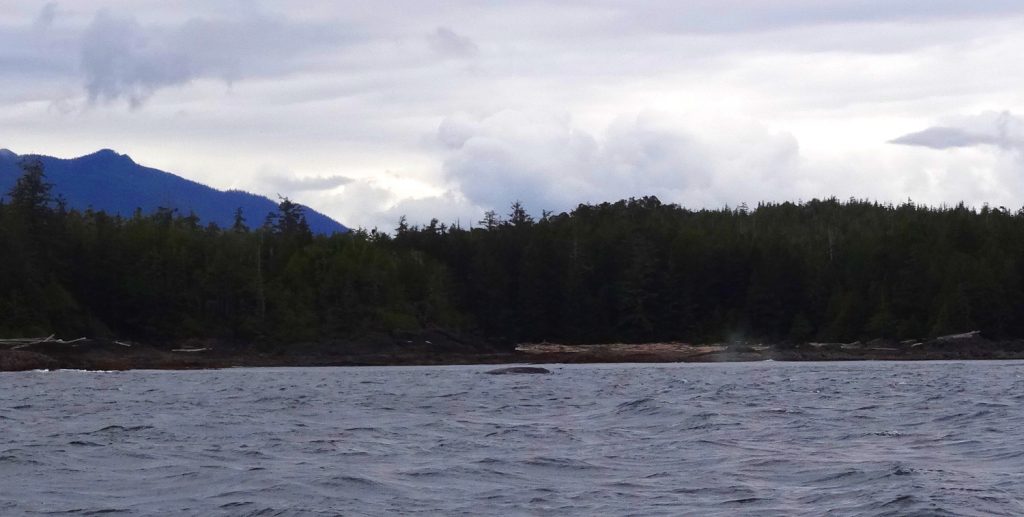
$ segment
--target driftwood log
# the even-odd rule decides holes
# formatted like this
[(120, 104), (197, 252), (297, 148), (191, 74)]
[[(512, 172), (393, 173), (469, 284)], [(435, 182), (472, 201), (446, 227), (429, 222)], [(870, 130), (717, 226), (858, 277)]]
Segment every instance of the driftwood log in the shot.
[[(54, 334), (45, 337), (27, 338), (12, 338), (0, 339), (0, 349), (17, 350), (37, 345), (45, 344), (64, 345), (76, 346), (80, 343), (93, 341), (89, 338), (83, 337), (67, 340), (56, 338)], [(131, 347), (131, 344), (118, 341), (111, 341), (111, 343), (126, 347)]]

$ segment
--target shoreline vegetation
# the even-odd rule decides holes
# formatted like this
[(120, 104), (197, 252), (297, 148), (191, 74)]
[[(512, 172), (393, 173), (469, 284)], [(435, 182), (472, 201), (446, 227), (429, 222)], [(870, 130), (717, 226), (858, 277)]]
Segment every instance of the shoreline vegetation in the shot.
[(994, 341), (985, 338), (977, 331), (925, 340), (905, 340), (900, 342), (878, 338), (869, 342), (777, 344), (741, 343), (724, 344), (657, 343), (576, 345), (549, 343), (522, 343), (511, 350), (439, 331), (367, 337), (357, 341), (291, 344), (287, 347), (262, 347), (212, 339), (194, 340), (156, 345), (101, 339), (60, 340), (53, 337), (9, 339), (0, 340), (0, 371), (54, 370), (61, 369), (105, 371), (139, 369), (204, 369), (242, 367), (361, 366), (495, 364), (642, 363), (792, 361), (927, 360), (991, 360), (1024, 359), (1024, 340)]
[(533, 217), (516, 201), (505, 218), (490, 210), (470, 228), (433, 221), (424, 226), (409, 225), (403, 217), (393, 231), (363, 230), (319, 236), (311, 231), (301, 206), (283, 198), (275, 213), (237, 215), (229, 229), (168, 208), (126, 217), (67, 206), (37, 161), (26, 161), (22, 176), (0, 202), (0, 338), (0, 370), (57, 368), (102, 369), (256, 366), (898, 359), (1024, 359), (1024, 208), (900, 205), (830, 199), (693, 210), (650, 197), (579, 206), (570, 211)]

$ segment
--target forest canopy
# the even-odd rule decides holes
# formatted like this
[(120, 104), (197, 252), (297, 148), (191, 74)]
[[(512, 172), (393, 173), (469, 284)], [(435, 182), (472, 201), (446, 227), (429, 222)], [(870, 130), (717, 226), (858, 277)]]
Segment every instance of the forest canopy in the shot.
[(464, 331), (507, 342), (552, 341), (584, 343), (677, 340), (697, 342), (750, 339), (784, 342), (924, 337), (978, 329), (997, 339), (1024, 336), (1024, 211), (959, 205), (938, 207), (831, 199), (696, 211), (648, 197), (580, 206), (569, 212), (532, 217), (520, 203), (513, 203), (507, 216), (489, 211), (476, 226), (466, 228), (433, 222), (411, 227), (403, 217), (394, 231), (360, 230), (328, 236), (312, 235), (299, 205), (282, 198), (277, 214), (238, 214), (232, 228), (201, 224), (195, 215), (165, 210), (123, 218), (92, 210), (70, 210), (54, 195), (40, 163), (26, 162), (23, 175), (0, 205), (0, 337), (55, 334), (169, 340), (203, 336), (284, 344), (371, 332), (436, 328)]

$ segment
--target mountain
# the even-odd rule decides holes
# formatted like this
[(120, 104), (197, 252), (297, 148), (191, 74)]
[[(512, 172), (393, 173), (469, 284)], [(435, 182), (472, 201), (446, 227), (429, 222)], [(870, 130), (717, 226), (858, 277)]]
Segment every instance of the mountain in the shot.
[[(47, 180), (54, 185), (53, 194), (64, 196), (70, 208), (77, 209), (91, 208), (130, 217), (138, 207), (145, 213), (152, 213), (160, 207), (177, 209), (182, 214), (195, 213), (204, 224), (212, 222), (222, 227), (231, 227), (236, 209), (241, 208), (249, 226), (253, 227), (261, 225), (268, 213), (277, 211), (277, 202), (266, 197), (235, 190), (221, 191), (167, 172), (137, 164), (129, 156), (107, 149), (74, 159), (65, 159), (35, 155), (20, 156), (7, 149), (0, 149), (0, 195), (5, 197), (22, 173), (19, 163), (23, 158), (38, 158), (43, 164)], [(307, 221), (312, 231), (317, 234), (343, 233), (349, 230), (344, 225), (308, 207), (303, 207)]]

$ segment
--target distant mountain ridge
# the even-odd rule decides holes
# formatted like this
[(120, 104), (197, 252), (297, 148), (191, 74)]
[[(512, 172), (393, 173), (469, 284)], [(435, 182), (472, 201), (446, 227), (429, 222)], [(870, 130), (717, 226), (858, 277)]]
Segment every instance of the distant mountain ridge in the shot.
[[(261, 226), (268, 213), (277, 211), (277, 202), (266, 197), (238, 190), (221, 191), (167, 172), (137, 164), (129, 156), (107, 149), (76, 158), (64, 159), (40, 155), (19, 155), (7, 149), (0, 149), (0, 197), (5, 197), (22, 173), (19, 163), (23, 158), (38, 158), (43, 164), (48, 182), (54, 184), (53, 193), (63, 196), (70, 208), (83, 210), (89, 208), (130, 217), (137, 208), (148, 214), (161, 207), (175, 209), (184, 214), (195, 213), (204, 224), (212, 222), (222, 227), (231, 227), (236, 209), (241, 208), (249, 227)], [(311, 230), (316, 234), (347, 233), (348, 227), (304, 205), (304, 212)]]

